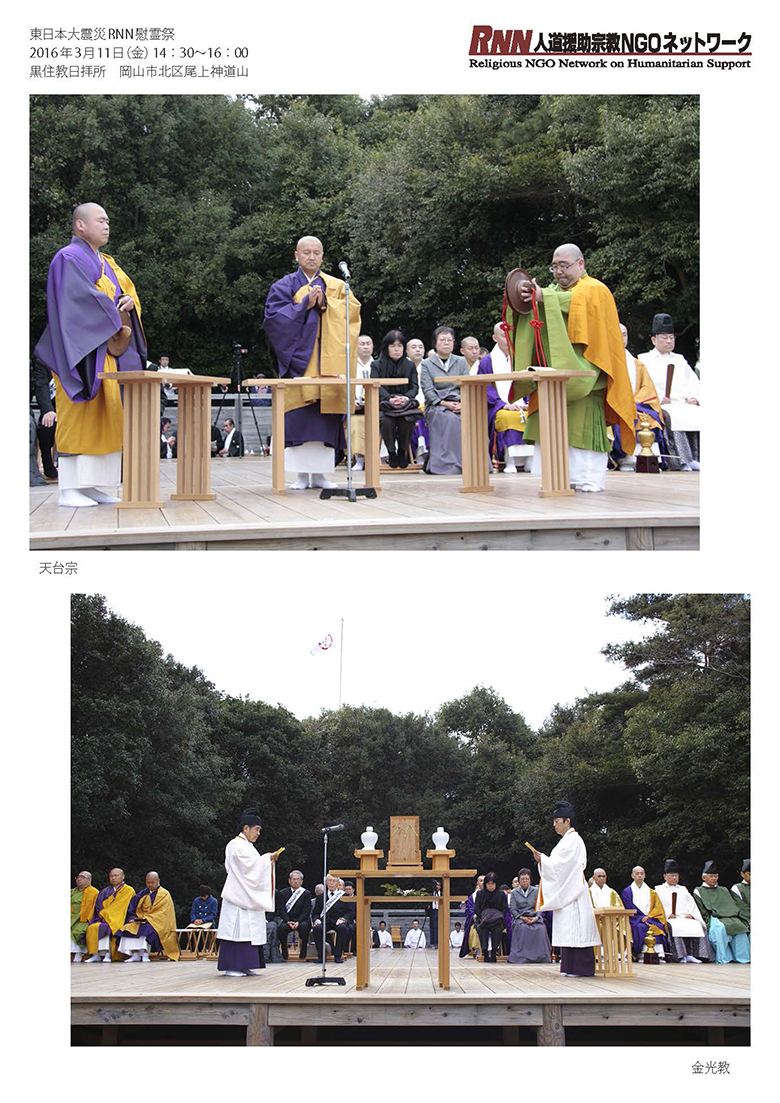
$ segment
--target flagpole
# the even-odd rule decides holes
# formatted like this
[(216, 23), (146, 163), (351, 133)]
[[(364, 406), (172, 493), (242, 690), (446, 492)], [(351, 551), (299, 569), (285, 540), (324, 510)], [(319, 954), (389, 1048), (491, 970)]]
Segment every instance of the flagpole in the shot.
[(344, 622), (342, 618), (341, 622), (340, 645), (340, 660), (339, 683), (339, 710), (341, 710), (342, 704), (342, 685), (343, 663), (343, 644), (344, 630), (343, 628)]

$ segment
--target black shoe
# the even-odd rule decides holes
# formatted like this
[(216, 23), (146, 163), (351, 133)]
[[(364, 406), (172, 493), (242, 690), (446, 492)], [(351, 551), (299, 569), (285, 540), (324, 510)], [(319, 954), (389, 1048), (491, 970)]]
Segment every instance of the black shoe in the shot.
[(407, 468), (409, 465), (409, 461), (408, 454), (399, 455), (398, 462), (399, 467), (403, 468)]
[(392, 468), (397, 468), (399, 465), (399, 460), (397, 454), (394, 452), (388, 455), (388, 465)]
[(334, 963), (340, 964), (343, 962), (343, 958), (340, 956), (335, 956), (334, 959)]

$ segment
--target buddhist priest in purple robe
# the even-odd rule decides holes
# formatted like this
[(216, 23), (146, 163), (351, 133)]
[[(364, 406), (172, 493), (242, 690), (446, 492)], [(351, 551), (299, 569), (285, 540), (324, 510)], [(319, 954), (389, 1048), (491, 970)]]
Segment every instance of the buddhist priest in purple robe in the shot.
[[(346, 321), (347, 301), (344, 282), (322, 272), (323, 246), (317, 237), (301, 237), (294, 255), (299, 268), (271, 286), (265, 306), (264, 327), (276, 355), (280, 378), (346, 376)], [(343, 421), (346, 411), (346, 390), (344, 386), (327, 387), (301, 386), (284, 388), (285, 414), (285, 468), (299, 476), (291, 486), (295, 489), (335, 487), (324, 475), (334, 470), (345, 444)], [(349, 293), (350, 374), (354, 378), (360, 329), (360, 303)]]
[(54, 375), (56, 390), (56, 443), (59, 454), (60, 505), (76, 508), (119, 501), (115, 497), (98, 489), (101, 485), (113, 488), (120, 482), (123, 420), (121, 390), (116, 380), (100, 380), (99, 373), (146, 369), (146, 344), (141, 322), (141, 306), (134, 284), (111, 256), (102, 252), (109, 235), (109, 219), (104, 209), (94, 202), (79, 205), (73, 213), (73, 235), (70, 243), (54, 256), (49, 269), (47, 288), (47, 325), (34, 353)]

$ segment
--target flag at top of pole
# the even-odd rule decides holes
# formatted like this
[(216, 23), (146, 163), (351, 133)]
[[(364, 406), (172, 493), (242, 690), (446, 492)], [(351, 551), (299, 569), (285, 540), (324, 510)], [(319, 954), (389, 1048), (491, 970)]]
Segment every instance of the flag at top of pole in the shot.
[(325, 652), (331, 648), (334, 642), (332, 635), (328, 634), (322, 638), (314, 648), (310, 649), (309, 654), (312, 656)]

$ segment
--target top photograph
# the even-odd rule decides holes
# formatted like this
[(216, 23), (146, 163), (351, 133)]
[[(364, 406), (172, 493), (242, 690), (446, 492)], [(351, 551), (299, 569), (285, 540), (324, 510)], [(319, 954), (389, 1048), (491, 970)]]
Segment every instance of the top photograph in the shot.
[(699, 97), (695, 95), (403, 95), (37, 95), (30, 98), (30, 540), (32, 550), (469, 550), (696, 551), (699, 547), (700, 414), (699, 319)]

